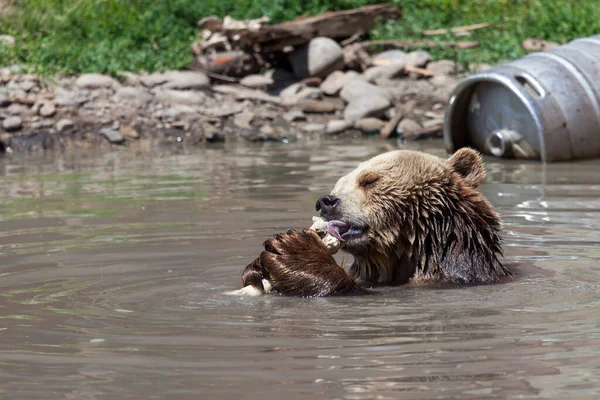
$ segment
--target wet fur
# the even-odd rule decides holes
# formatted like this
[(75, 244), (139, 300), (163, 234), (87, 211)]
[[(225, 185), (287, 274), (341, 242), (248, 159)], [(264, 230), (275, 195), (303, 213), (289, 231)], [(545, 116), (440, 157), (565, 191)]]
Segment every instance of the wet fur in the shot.
[(485, 169), (480, 154), (471, 149), (466, 148), (458, 151), (447, 160), (416, 151), (394, 151), (371, 159), (338, 181), (332, 193), (341, 198), (340, 206), (331, 218), (369, 225), (368, 238), (358, 243), (347, 243), (345, 249), (356, 258), (349, 272), (356, 279), (373, 284), (399, 285), (410, 282), (421, 283), (444, 283), (481, 284), (497, 282), (511, 276), (510, 271), (503, 267), (499, 259), (502, 255), (500, 218), (491, 205), (476, 188), (485, 178)]
[(513, 275), (499, 262), (502, 255), (500, 218), (491, 205), (476, 189), (485, 177), (485, 169), (480, 155), (472, 149), (460, 149), (448, 160), (415, 151), (397, 151), (384, 154), (367, 161), (338, 181), (332, 193), (342, 200), (329, 220), (335, 219), (366, 227), (367, 233), (358, 241), (345, 243), (344, 250), (352, 254), (355, 260), (347, 275), (328, 252), (316, 233), (308, 230), (278, 235), (265, 243), (265, 251), (245, 269), (242, 280), (243, 285), (250, 284), (262, 290), (262, 279), (270, 279), (282, 295), (314, 297), (369, 293), (356, 283), (372, 285), (376, 284), (395, 285), (408, 283), (465, 284), (484, 284), (502, 281)]
[(266, 279), (273, 282), (275, 289), (281, 294), (287, 296), (316, 297), (369, 294), (367, 290), (360, 287), (337, 263), (317, 234), (309, 229), (299, 232), (291, 230), (284, 234), (279, 234), (264, 243), (264, 250), (257, 259), (247, 266), (243, 273), (242, 280), (243, 286), (251, 285), (264, 292), (262, 280)]

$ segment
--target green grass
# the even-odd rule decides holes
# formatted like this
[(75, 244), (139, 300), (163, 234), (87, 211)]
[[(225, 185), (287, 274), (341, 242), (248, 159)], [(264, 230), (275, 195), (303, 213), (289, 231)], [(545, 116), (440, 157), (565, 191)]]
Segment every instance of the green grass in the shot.
[[(86, 0), (12, 0), (13, 13), (0, 19), (0, 32), (15, 35), (18, 44), (12, 48), (0, 45), (0, 65), (19, 64), (27, 70), (42, 73), (63, 73), (102, 72), (116, 74), (121, 71), (156, 71), (184, 67), (192, 61), (190, 47), (197, 32), (197, 21), (204, 16), (229, 14), (237, 18), (253, 18), (266, 15), (276, 22), (291, 19), (303, 13), (317, 14), (323, 11), (349, 8), (377, 2), (365, 0)], [(436, 58), (453, 58), (466, 65), (471, 62), (492, 63), (515, 58), (524, 54), (520, 44), (527, 36), (562, 42), (600, 32), (600, 0), (402, 0), (391, 1), (403, 9), (405, 17), (400, 21), (382, 23), (372, 34), (373, 39), (420, 39), (422, 30), (491, 21), (494, 26), (475, 32), (464, 40), (475, 40), (482, 44), (477, 49), (465, 50), (435, 49), (431, 51)], [(434, 40), (453, 40), (452, 35), (437, 36)]]

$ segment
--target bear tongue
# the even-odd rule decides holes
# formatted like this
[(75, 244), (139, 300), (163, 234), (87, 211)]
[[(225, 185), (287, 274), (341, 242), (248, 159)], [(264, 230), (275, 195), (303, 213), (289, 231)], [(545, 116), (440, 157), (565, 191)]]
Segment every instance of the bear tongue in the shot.
[(350, 228), (349, 224), (346, 223), (342, 221), (336, 220), (331, 220), (333, 221), (329, 221), (327, 225), (327, 229), (330, 234), (341, 242), (344, 242), (344, 239), (340, 236), (347, 232)]

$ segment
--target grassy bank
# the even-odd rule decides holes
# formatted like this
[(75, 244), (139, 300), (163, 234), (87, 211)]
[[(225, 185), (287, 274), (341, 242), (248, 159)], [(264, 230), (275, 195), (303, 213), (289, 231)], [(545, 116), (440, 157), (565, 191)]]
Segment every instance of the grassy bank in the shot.
[[(12, 0), (12, 14), (3, 16), (0, 22), (0, 30), (17, 38), (17, 45), (11, 48), (0, 44), (0, 65), (18, 64), (36, 72), (47, 73), (74, 73), (96, 71), (114, 74), (119, 71), (152, 71), (183, 67), (191, 61), (190, 46), (197, 31), (196, 22), (205, 15), (229, 15), (239, 18), (252, 18), (267, 15), (274, 21), (288, 20), (304, 13), (317, 14), (323, 11), (356, 7), (379, 1), (356, 0), (70, 0)], [(424, 29), (442, 28), (491, 21), (493, 26), (473, 33), (466, 39), (480, 42), (480, 47), (468, 50), (433, 49), (434, 57), (453, 58), (464, 64), (472, 62), (493, 63), (518, 57), (524, 54), (520, 44), (526, 37), (537, 37), (552, 41), (563, 42), (579, 37), (600, 33), (600, 0), (402, 0), (393, 2), (404, 10), (404, 20), (383, 23), (372, 33), (373, 39), (420, 39)], [(437, 36), (434, 40), (451, 40), (452, 36)]]

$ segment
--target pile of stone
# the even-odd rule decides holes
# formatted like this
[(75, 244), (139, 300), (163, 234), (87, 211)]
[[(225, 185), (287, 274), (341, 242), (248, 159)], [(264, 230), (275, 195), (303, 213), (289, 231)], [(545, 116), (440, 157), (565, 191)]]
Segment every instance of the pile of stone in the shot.
[[(394, 49), (373, 53), (354, 43), (343, 46), (331, 37), (316, 37), (307, 40), (303, 35), (303, 43), (288, 48), (277, 56), (286, 58), (284, 63), (274, 63), (266, 73), (249, 75), (250, 69), (240, 69), (237, 77), (206, 71), (191, 70), (144, 74), (123, 73), (118, 79), (99, 74), (62, 77), (49, 83), (34, 75), (19, 74), (6, 68), (0, 70), (0, 117), (2, 129), (0, 133), (0, 150), (15, 151), (54, 147), (68, 148), (125, 145), (147, 149), (157, 144), (191, 145), (229, 140), (262, 141), (288, 141), (296, 138), (374, 134), (384, 138), (411, 140), (440, 136), (445, 104), (462, 68), (451, 60), (433, 60), (427, 51), (417, 49), (409, 52)], [(357, 65), (356, 48), (361, 51)]]
[[(344, 70), (341, 48), (329, 38), (314, 38), (306, 47), (290, 55), (292, 70), (275, 69), (259, 75), (248, 75), (235, 84), (223, 84), (198, 71), (171, 71), (153, 74), (126, 74), (121, 81), (102, 74), (86, 74), (76, 77), (63, 77), (54, 82), (44, 82), (34, 75), (11, 74), (7, 69), (0, 70), (0, 117), (1, 123), (0, 148), (18, 150), (42, 147), (63, 147), (126, 144), (145, 146), (150, 142), (188, 144), (241, 139), (251, 141), (277, 140), (284, 141), (307, 136), (381, 134), (385, 129), (386, 137), (417, 138), (425, 131), (427, 137), (439, 135), (445, 105), (456, 82), (454, 75), (461, 67), (449, 60), (431, 61), (430, 55), (424, 51), (405, 52), (393, 50), (374, 55), (371, 65), (364, 71)], [(419, 73), (411, 72), (406, 66), (418, 68)]]

